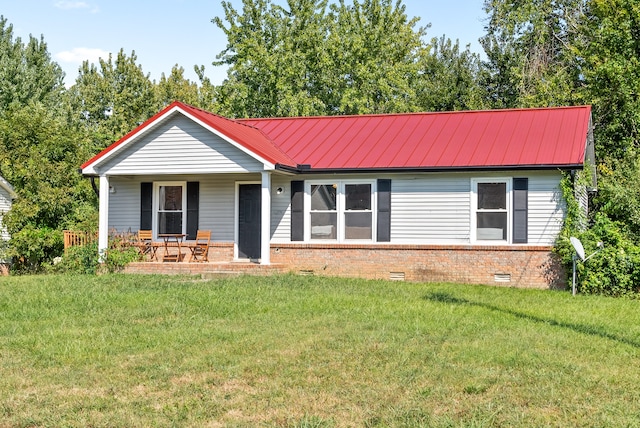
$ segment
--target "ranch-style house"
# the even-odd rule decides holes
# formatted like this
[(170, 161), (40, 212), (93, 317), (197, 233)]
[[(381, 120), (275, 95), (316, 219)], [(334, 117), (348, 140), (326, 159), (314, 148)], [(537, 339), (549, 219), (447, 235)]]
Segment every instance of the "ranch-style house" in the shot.
[[(207, 264), (248, 264), (278, 267), (295, 273), (406, 280), (447, 281), (545, 288), (562, 285), (565, 277), (552, 249), (565, 217), (565, 204), (559, 186), (563, 174), (574, 175), (594, 162), (591, 106), (452, 112), (253, 119), (229, 119), (176, 101), (82, 165), (82, 173), (99, 181), (99, 250), (106, 251), (112, 231), (150, 230), (154, 240), (170, 234), (184, 235), (186, 243), (194, 239), (198, 229), (212, 232), (206, 263), (179, 262), (180, 266), (204, 272)], [(168, 264), (155, 261), (144, 264), (158, 270)], [(585, 189), (577, 189), (583, 206), (587, 207)]]

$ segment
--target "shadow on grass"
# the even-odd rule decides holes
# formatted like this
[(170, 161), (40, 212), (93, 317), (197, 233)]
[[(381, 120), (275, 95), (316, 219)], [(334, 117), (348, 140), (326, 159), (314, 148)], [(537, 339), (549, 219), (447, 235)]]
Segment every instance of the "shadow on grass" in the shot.
[(476, 302), (454, 296), (448, 293), (435, 292), (425, 296), (424, 299), (434, 302), (461, 305), (467, 305), (480, 307), (486, 309), (511, 315), (518, 318), (539, 323), (555, 326), (572, 330), (578, 333), (585, 334), (611, 340), (638, 348), (640, 348), (640, 342), (621, 336), (611, 333), (599, 327), (556, 320), (551, 318), (544, 318), (521, 312), (510, 309), (503, 308), (491, 304), (480, 302)]

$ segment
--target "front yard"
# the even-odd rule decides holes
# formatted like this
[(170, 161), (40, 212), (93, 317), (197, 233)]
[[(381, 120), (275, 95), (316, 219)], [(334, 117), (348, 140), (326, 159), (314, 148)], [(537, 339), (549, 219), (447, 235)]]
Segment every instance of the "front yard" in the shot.
[(571, 297), (570, 293), (475, 286), (335, 279), (296, 276), (250, 277), (210, 280), (188, 277), (121, 275), (96, 276), (33, 276), (0, 278), (0, 427), (47, 426), (140, 426), (269, 426), (298, 427), (389, 426), (396, 427), (429, 426), (636, 426), (640, 418), (640, 301), (586, 296)]

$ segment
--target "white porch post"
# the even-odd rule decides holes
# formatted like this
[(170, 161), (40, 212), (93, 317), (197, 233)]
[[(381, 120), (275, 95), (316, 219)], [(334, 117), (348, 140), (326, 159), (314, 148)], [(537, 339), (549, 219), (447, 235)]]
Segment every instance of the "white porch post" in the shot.
[(271, 172), (263, 171), (262, 173), (261, 194), (261, 259), (260, 264), (265, 265), (270, 265), (270, 252), (271, 204)]
[(99, 191), (99, 222), (98, 245), (99, 257), (101, 262), (103, 262), (106, 256), (106, 251), (108, 248), (108, 229), (109, 207), (109, 178), (106, 176), (100, 176)]

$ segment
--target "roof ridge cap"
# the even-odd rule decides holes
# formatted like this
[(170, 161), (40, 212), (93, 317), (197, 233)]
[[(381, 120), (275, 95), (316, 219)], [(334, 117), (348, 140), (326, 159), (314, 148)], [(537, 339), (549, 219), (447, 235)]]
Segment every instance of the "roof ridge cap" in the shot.
[(590, 108), (592, 105), (586, 105), (564, 106), (528, 107), (490, 109), (466, 110), (439, 111), (425, 112), (410, 112), (378, 113), (358, 114), (336, 115), (323, 115), (301, 116), (272, 117), (250, 118), (230, 119), (247, 126), (253, 126), (242, 123), (246, 121), (271, 121), (286, 120), (309, 119), (323, 119), (354, 118), (379, 117), (402, 116), (442, 115), (447, 114), (460, 114), (483, 113), (500, 112), (504, 113), (511, 112), (539, 110), (557, 110), (583, 108)]

